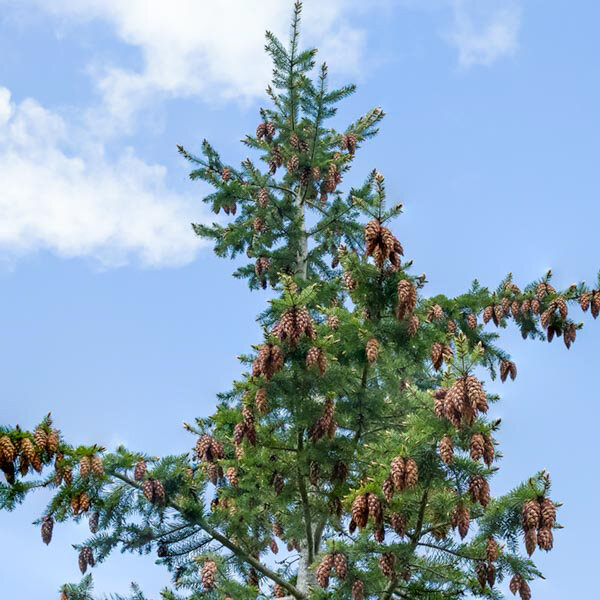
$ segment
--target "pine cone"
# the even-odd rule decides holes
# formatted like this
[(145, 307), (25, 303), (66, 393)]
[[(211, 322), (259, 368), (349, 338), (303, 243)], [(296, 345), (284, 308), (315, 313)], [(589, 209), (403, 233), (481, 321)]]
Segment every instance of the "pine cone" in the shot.
[(390, 517), (390, 523), (396, 534), (402, 537), (407, 534), (407, 522), (406, 517), (399, 513), (392, 513)]
[(325, 589), (328, 587), (330, 574), (332, 569), (334, 560), (332, 554), (326, 554), (317, 568), (316, 573), (316, 579), (321, 588)]
[(522, 518), (523, 528), (526, 530), (532, 529), (536, 529), (539, 525), (541, 517), (541, 505), (536, 500), (532, 500), (526, 502), (523, 507), (522, 512)]
[(90, 459), (91, 468), (92, 474), (97, 478), (101, 478), (104, 474), (104, 469), (103, 464), (101, 460), (97, 455), (93, 455)]
[(356, 283), (351, 273), (347, 272), (344, 275), (344, 281), (347, 288), (350, 292), (356, 288)]
[(231, 169), (227, 167), (224, 167), (222, 171), (222, 179), (224, 183), (227, 183), (231, 178)]
[(134, 473), (134, 477), (135, 481), (142, 481), (144, 477), (147, 467), (146, 463), (144, 459), (140, 457), (135, 467)]
[(0, 464), (3, 460), (8, 463), (13, 462), (16, 457), (17, 453), (16, 449), (12, 442), (8, 436), (4, 435), (5, 436), (0, 437)]
[(79, 508), (80, 512), (88, 512), (89, 509), (91, 505), (91, 503), (87, 493), (83, 492), (79, 497)]
[(388, 504), (392, 503), (394, 491), (394, 485), (391, 476), (384, 480), (382, 487), (382, 491), (385, 499)]
[(373, 363), (377, 360), (379, 352), (379, 342), (376, 338), (372, 338), (367, 342), (366, 349), (366, 353), (367, 359), (369, 363)]
[(232, 466), (228, 468), (226, 472), (226, 476), (232, 486), (237, 486), (239, 482), (238, 477), (237, 469)]
[(268, 407), (268, 396), (266, 388), (263, 387), (258, 390), (255, 396), (255, 401), (257, 410), (262, 414), (266, 414)]
[(57, 453), (59, 449), (60, 439), (59, 430), (53, 429), (48, 433), (47, 449), (49, 457), (51, 458)]
[(277, 521), (274, 521), (272, 525), (272, 533), (276, 536), (280, 538), (282, 538), (284, 533), (283, 527), (281, 523)]
[(369, 516), (372, 517), (375, 524), (379, 525), (382, 523), (383, 515), (383, 510), (381, 502), (379, 498), (375, 494), (369, 493), (367, 497), (368, 510)]
[(418, 482), (418, 467), (416, 462), (411, 458), (407, 458), (405, 461), (405, 485), (407, 489), (412, 488), (416, 486)]
[(396, 490), (401, 491), (405, 488), (405, 477), (406, 467), (405, 460), (402, 456), (398, 456), (393, 459), (390, 466), (390, 475), (394, 486)]
[(380, 566), (383, 576), (391, 580), (395, 578), (396, 574), (395, 569), (395, 555), (391, 553), (384, 553), (380, 559)]
[(553, 534), (551, 529), (547, 527), (541, 527), (537, 533), (537, 540), (538, 546), (541, 550), (548, 551), (552, 550), (553, 546)]
[(80, 476), (83, 478), (87, 477), (91, 472), (91, 460), (89, 456), (83, 456), (80, 460), (79, 467), (80, 465)]
[(477, 325), (477, 318), (476, 314), (470, 313), (467, 318), (467, 322), (469, 327), (472, 329), (476, 329)]
[(270, 549), (273, 554), (277, 554), (279, 550), (277, 543), (274, 538), (271, 538), (269, 543)]
[(514, 574), (510, 581), (509, 588), (512, 594), (515, 595), (520, 590), (522, 583), (522, 579), (519, 574)]
[(449, 465), (453, 464), (454, 458), (454, 452), (452, 439), (447, 435), (445, 435), (440, 442), (440, 455), (443, 462)]
[(275, 474), (273, 478), (273, 488), (277, 496), (278, 495), (283, 491), (284, 485), (284, 481), (283, 476), (279, 473), (275, 473)]
[(93, 534), (97, 533), (98, 529), (99, 521), (99, 513), (96, 511), (90, 514), (88, 522), (90, 532)]
[(78, 559), (78, 563), (80, 571), (83, 574), (81, 575), (85, 574), (88, 565), (85, 556), (85, 554), (83, 548), (80, 552)]
[(369, 512), (368, 496), (366, 494), (364, 495), (357, 496), (353, 503), (351, 511), (352, 519), (361, 530), (366, 526), (368, 520)]
[(522, 600), (531, 600), (531, 591), (528, 582), (524, 580), (522, 580), (521, 585), (519, 591), (521, 599)]
[(416, 334), (418, 330), (419, 324), (419, 319), (417, 315), (413, 315), (409, 318), (408, 327), (408, 333), (409, 337), (414, 337)]
[(443, 354), (444, 346), (439, 342), (434, 342), (432, 346), (431, 353), (431, 357), (434, 369), (438, 372), (441, 368), (443, 363)]
[(487, 581), (487, 569), (485, 563), (482, 561), (478, 561), (476, 565), (476, 572), (477, 578), (481, 588), (485, 588)]
[(46, 450), (48, 441), (48, 437), (46, 433), (43, 429), (39, 428), (34, 432), (34, 436), (33, 436), (35, 447), (36, 445), (40, 452), (44, 452)]
[(146, 498), (148, 502), (153, 503), (154, 499), (154, 487), (152, 479), (148, 479), (144, 481), (142, 487), (143, 493)]
[(483, 456), (486, 466), (490, 467), (494, 461), (495, 455), (495, 451), (494, 442), (492, 437), (488, 435), (484, 435), (484, 449)]
[(470, 455), (473, 460), (477, 461), (482, 458), (484, 454), (485, 442), (483, 435), (479, 434), (476, 434), (472, 436), (470, 443)]
[(397, 318), (400, 320), (404, 318), (413, 312), (416, 306), (417, 298), (417, 291), (410, 281), (403, 279), (398, 283), (397, 294), (397, 303), (395, 313)]
[(353, 600), (364, 600), (364, 585), (362, 581), (360, 580), (355, 580), (353, 584), (352, 589)]
[(498, 545), (494, 538), (489, 538), (486, 548), (486, 558), (489, 563), (495, 562), (498, 557)]
[(206, 591), (207, 590), (212, 590), (215, 586), (215, 582), (217, 571), (217, 567), (215, 562), (211, 560), (206, 560), (202, 567), (201, 573), (202, 583)]
[(536, 530), (532, 528), (525, 531), (525, 545), (527, 553), (530, 557), (534, 552), (537, 545), (537, 535)]
[(556, 508), (553, 502), (548, 498), (544, 498), (540, 504), (540, 526), (543, 528), (553, 528), (556, 523)]
[(54, 523), (52, 516), (47, 515), (42, 519), (41, 534), (42, 540), (47, 546), (51, 542)]
[(339, 579), (345, 579), (347, 572), (347, 562), (346, 555), (340, 552), (336, 552), (334, 556), (334, 565), (336, 573)]
[(463, 503), (458, 504), (454, 511), (452, 519), (453, 525), (455, 525), (458, 529), (461, 539), (464, 539), (467, 534), (469, 530), (470, 524), (470, 511)]

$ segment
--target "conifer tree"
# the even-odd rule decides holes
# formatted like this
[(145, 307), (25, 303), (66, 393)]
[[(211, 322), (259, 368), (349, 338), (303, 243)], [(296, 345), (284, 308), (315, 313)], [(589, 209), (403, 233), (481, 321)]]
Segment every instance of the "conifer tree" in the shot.
[[(91, 599), (90, 569), (97, 568), (114, 549), (151, 554), (172, 573), (172, 585), (160, 595), (165, 600), (287, 598), (291, 600), (502, 597), (498, 582), (509, 582), (510, 590), (524, 600), (531, 598), (530, 581), (541, 575), (530, 557), (537, 551), (551, 551), (558, 526), (549, 475), (543, 470), (502, 497), (493, 495), (493, 473), (498, 469), (496, 435), (501, 422), (487, 414), (498, 398), (486, 392), (481, 373), (514, 381), (518, 367), (497, 344), (497, 330), (512, 321), (526, 339), (562, 339), (568, 349), (581, 326), (570, 314), (576, 304), (596, 318), (600, 312), (600, 278), (592, 288), (582, 283), (563, 290), (553, 288), (550, 272), (521, 288), (508, 276), (492, 291), (476, 282), (459, 297), (425, 296), (426, 278), (412, 275), (402, 246), (390, 227), (403, 208), (387, 202), (384, 177), (374, 169), (361, 187), (342, 192), (342, 181), (364, 143), (375, 135), (385, 113), (376, 107), (340, 132), (329, 127), (339, 102), (355, 91), (352, 85), (330, 90), (325, 63), (311, 79), (317, 51), (299, 48), (300, 2), (295, 3), (288, 48), (268, 32), (266, 49), (273, 62), (273, 83), (267, 90), (270, 106), (261, 110), (257, 131), (243, 139), (257, 163), (248, 158), (238, 167), (228, 164), (206, 140), (198, 156), (179, 146), (180, 153), (193, 164), (191, 179), (202, 179), (215, 188), (203, 201), (226, 217), (218, 224), (193, 226), (196, 235), (212, 240), (217, 256), (233, 258), (245, 253), (248, 259), (235, 273), (253, 289), (271, 287), (274, 297), (259, 318), (265, 334), (241, 359), (245, 372), (220, 398), (216, 413), (186, 426), (193, 439), (180, 455), (154, 458), (139, 450), (76, 446), (65, 440), (48, 416), (30, 432), (13, 426), (0, 428), (0, 466), (7, 480), (0, 489), (0, 507), (11, 510), (39, 486), (54, 488), (54, 494), (39, 522), (43, 542), (50, 544), (53, 529), (68, 520), (89, 520), (90, 536), (78, 545), (76, 559), (85, 578), (61, 589), (62, 600)], [(137, 586), (129, 598), (144, 599)]]

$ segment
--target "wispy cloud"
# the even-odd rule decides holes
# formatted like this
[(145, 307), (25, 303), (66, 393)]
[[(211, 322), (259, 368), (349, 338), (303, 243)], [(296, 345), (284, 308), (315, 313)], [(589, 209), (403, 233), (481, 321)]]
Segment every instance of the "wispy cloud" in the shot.
[(458, 51), (458, 58), (460, 66), (466, 68), (476, 65), (488, 66), (501, 58), (513, 55), (518, 47), (518, 36), (521, 24), (521, 9), (517, 3), (505, 0), (452, 0), (453, 16), (453, 24), (451, 30), (446, 37), (449, 43), (456, 47)]
[(66, 122), (63, 118), (30, 99), (17, 104), (11, 102), (9, 89), (0, 87), (0, 245), (4, 256), (14, 257), (42, 250), (49, 250), (63, 257), (90, 257), (107, 266), (118, 266), (132, 261), (147, 266), (179, 265), (193, 260), (200, 245), (190, 229), (190, 222), (203, 218), (199, 203), (169, 190), (165, 185), (165, 167), (146, 163), (136, 156), (132, 149), (124, 149), (117, 159), (109, 160), (105, 155), (102, 143), (91, 139), (86, 131)]

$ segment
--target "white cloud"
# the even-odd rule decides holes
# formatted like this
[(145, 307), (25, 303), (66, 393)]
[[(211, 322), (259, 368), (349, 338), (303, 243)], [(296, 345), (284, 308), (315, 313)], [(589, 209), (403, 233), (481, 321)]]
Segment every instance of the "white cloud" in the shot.
[(513, 55), (518, 47), (518, 38), (521, 22), (521, 11), (518, 5), (508, 0), (452, 0), (453, 16), (453, 26), (451, 31), (447, 36), (447, 40), (458, 49), (460, 66), (466, 68), (476, 65), (489, 66), (500, 58)]
[(125, 149), (117, 160), (111, 161), (104, 156), (103, 145), (89, 137), (88, 133), (65, 122), (62, 117), (47, 110), (30, 98), (18, 104), (12, 103), (8, 89), (0, 88), (0, 245), (3, 249), (2, 253), (16, 256), (47, 249), (63, 257), (91, 257), (108, 266), (122, 265), (133, 260), (147, 266), (177, 265), (191, 261), (198, 251), (199, 242), (190, 229), (190, 221), (202, 220), (201, 203), (170, 191), (165, 184), (165, 169), (161, 166), (148, 164), (137, 157), (131, 149)]
[[(271, 74), (271, 64), (264, 52), (264, 32), (268, 29), (287, 40), (293, 2), (281, 0), (221, 0), (217, 2), (194, 0), (126, 0), (28, 0), (42, 10), (70, 22), (100, 20), (107, 22), (121, 41), (140, 50), (143, 66), (138, 70), (125, 68), (117, 64), (97, 63), (90, 68), (104, 100), (103, 110), (109, 114), (108, 120), (96, 111), (90, 114), (95, 123), (120, 128), (131, 124), (132, 117), (141, 106), (160, 95), (175, 97), (195, 96), (211, 102), (233, 99), (251, 100), (263, 95)], [(359, 0), (305, 0), (303, 15), (303, 45), (319, 42), (321, 59), (335, 66), (336, 72), (358, 73), (365, 40), (364, 32), (350, 24), (346, 15), (363, 11), (364, 7)]]

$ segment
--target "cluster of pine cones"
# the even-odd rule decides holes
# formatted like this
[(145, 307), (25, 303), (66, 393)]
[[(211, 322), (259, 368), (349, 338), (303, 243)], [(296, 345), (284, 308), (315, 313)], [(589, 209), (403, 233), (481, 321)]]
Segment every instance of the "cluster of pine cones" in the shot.
[(305, 307), (292, 307), (283, 313), (277, 325), (272, 329), (272, 334), (280, 339), (282, 342), (287, 340), (292, 350), (296, 348), (298, 342), (302, 336), (306, 336), (310, 339), (316, 338), (316, 331), (311, 317), (308, 311)]
[(443, 364), (444, 360), (449, 361), (453, 358), (453, 351), (450, 345), (436, 341), (432, 344), (431, 355), (433, 366), (436, 371), (440, 370)]
[(439, 389), (434, 392), (435, 404), (435, 411), (438, 417), (442, 418), (445, 417), (459, 430), (463, 422), (470, 426), (472, 425), (478, 412), (486, 413), (489, 407), (486, 395), (481, 383), (475, 376), (470, 375), (459, 379), (448, 389)]
[(71, 506), (74, 516), (77, 516), (82, 513), (87, 513), (91, 507), (91, 503), (87, 493), (83, 492), (83, 493), (76, 495), (71, 498)]
[(513, 595), (516, 595), (517, 591), (519, 593), (521, 600), (531, 600), (531, 592), (530, 587), (527, 581), (519, 574), (515, 574), (510, 581), (509, 588)]
[(335, 568), (336, 575), (340, 579), (345, 579), (347, 572), (347, 560), (345, 555), (341, 552), (333, 552), (325, 555), (316, 570), (316, 579), (319, 585), (325, 590), (329, 584), (329, 579), (333, 568)]
[(525, 534), (525, 542), (527, 554), (531, 556), (535, 550), (536, 546), (545, 551), (550, 551), (553, 546), (553, 535), (552, 530), (556, 523), (556, 508), (553, 502), (548, 498), (543, 498), (536, 500), (532, 500), (525, 503), (522, 510), (522, 523)]
[(327, 369), (328, 363), (326, 355), (324, 351), (320, 347), (314, 346), (309, 349), (306, 359), (306, 365), (308, 369), (314, 366), (317, 366), (319, 371), (322, 376)]
[(82, 574), (85, 574), (88, 566), (93, 567), (95, 566), (95, 561), (93, 553), (92, 548), (88, 547), (84, 547), (80, 552), (78, 559), (79, 568)]
[(254, 269), (256, 277), (261, 280), (261, 285), (264, 290), (267, 286), (267, 280), (265, 274), (269, 271), (270, 267), (270, 260), (266, 257), (262, 256), (257, 259)]
[(256, 377), (262, 375), (268, 380), (270, 380), (274, 374), (282, 369), (284, 365), (284, 356), (280, 346), (268, 343), (261, 345), (258, 355), (253, 364), (252, 375)]
[(4, 472), (7, 482), (12, 485), (15, 480), (15, 475), (17, 468), (23, 478), (32, 467), (36, 472), (41, 473), (44, 463), (49, 462), (58, 451), (59, 445), (59, 432), (55, 429), (48, 431), (38, 427), (33, 436), (33, 441), (27, 436), (14, 441), (7, 435), (0, 436), (0, 469)]
[(402, 246), (389, 229), (381, 225), (380, 220), (372, 220), (366, 225), (365, 230), (366, 251), (367, 255), (373, 257), (378, 268), (382, 268), (386, 260), (389, 260), (393, 267), (399, 268), (401, 264), (399, 256), (403, 256), (403, 250)]
[(100, 458), (96, 454), (83, 456), (80, 460), (79, 464), (80, 472), (80, 477), (85, 478), (91, 474), (95, 477), (100, 478), (104, 475), (104, 469), (103, 464)]
[(315, 444), (327, 434), (331, 440), (333, 438), (337, 429), (337, 424), (335, 418), (335, 406), (333, 398), (327, 398), (324, 404), (323, 412), (321, 416), (312, 426), (308, 431), (308, 435)]
[(417, 292), (415, 287), (410, 281), (403, 279), (398, 283), (397, 292), (397, 302), (395, 310), (396, 318), (400, 320), (404, 319), (408, 319), (408, 333), (411, 338), (416, 334), (419, 326), (419, 318), (414, 312), (417, 301)]
[(386, 500), (390, 503), (395, 491), (401, 492), (406, 489), (412, 489), (418, 484), (418, 465), (414, 459), (397, 456), (391, 461), (390, 468), (390, 472), (388, 478), (384, 481), (383, 490)]
[(150, 503), (157, 505), (164, 505), (166, 502), (166, 494), (164, 486), (160, 480), (151, 478), (147, 478), (142, 485), (142, 489), (145, 497)]

